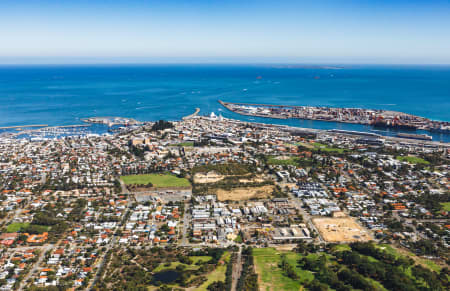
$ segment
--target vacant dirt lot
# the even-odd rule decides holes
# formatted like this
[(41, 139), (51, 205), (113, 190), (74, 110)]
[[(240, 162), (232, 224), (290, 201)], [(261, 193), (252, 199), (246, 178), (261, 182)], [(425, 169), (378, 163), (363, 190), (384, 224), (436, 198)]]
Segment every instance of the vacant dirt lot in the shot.
[(240, 183), (256, 183), (254, 182), (259, 183), (264, 182), (266, 180), (263, 176), (259, 175), (251, 179), (244, 178), (240, 179), (239, 180)]
[(314, 218), (313, 222), (317, 228), (324, 240), (328, 242), (347, 242), (364, 241), (368, 241), (372, 239), (371, 235), (367, 231), (354, 221), (354, 219), (349, 217), (340, 217), (338, 218)]
[(225, 178), (225, 176), (218, 173), (214, 171), (211, 171), (207, 173), (196, 173), (194, 176), (194, 183), (199, 184), (212, 183), (217, 182)]
[(237, 176), (223, 175), (222, 175), (214, 171), (211, 171), (206, 173), (201, 172), (194, 175), (194, 183), (199, 184), (214, 183), (222, 180), (228, 177), (235, 177), (236, 181), (239, 181), (239, 183), (260, 183), (265, 181), (264, 177), (260, 175), (256, 176), (253, 178), (245, 178), (251, 175), (249, 174)]
[(216, 193), (217, 197), (219, 201), (231, 200), (236, 201), (248, 200), (254, 198), (265, 198), (270, 197), (274, 189), (274, 185), (265, 185), (267, 186), (255, 187), (247, 187), (237, 188), (230, 190), (218, 189)]

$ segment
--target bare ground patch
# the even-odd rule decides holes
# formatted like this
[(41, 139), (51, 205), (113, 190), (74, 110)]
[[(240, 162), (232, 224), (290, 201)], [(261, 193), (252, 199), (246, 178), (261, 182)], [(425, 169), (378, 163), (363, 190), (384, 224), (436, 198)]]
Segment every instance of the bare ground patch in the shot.
[(231, 189), (232, 190), (217, 189), (216, 194), (219, 201), (231, 200), (234, 201), (248, 200), (254, 198), (266, 198), (270, 197), (274, 189), (274, 185), (265, 185), (267, 186), (255, 187), (242, 187)]
[(214, 171), (209, 171), (211, 172), (203, 173), (196, 173), (194, 176), (194, 183), (198, 184), (213, 183), (217, 182), (224, 179), (227, 176), (223, 175), (222, 175)]
[(314, 218), (313, 222), (317, 228), (324, 240), (328, 242), (346, 242), (367, 241), (372, 240), (372, 237), (368, 231), (355, 222), (354, 218), (346, 217), (341, 217), (337, 218)]

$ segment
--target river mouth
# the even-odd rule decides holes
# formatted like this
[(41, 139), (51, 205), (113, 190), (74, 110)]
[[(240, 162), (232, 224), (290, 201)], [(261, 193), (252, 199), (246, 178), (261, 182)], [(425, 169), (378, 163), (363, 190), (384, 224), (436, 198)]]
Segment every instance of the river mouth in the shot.
[(172, 270), (166, 270), (168, 271), (164, 271), (153, 274), (152, 284), (153, 283), (155, 283), (160, 282), (164, 284), (175, 282), (181, 275), (179, 272)]

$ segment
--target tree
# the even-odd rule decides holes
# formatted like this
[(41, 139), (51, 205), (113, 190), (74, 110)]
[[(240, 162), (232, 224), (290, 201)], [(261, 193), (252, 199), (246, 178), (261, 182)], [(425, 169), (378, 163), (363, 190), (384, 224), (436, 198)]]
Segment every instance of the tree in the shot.
[(154, 123), (151, 129), (151, 131), (157, 131), (172, 128), (175, 126), (170, 122), (162, 120), (160, 120)]

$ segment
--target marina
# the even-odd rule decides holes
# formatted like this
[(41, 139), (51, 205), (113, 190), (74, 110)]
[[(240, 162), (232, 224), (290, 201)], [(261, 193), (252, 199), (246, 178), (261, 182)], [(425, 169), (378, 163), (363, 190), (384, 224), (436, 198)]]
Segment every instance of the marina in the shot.
[(114, 117), (91, 117), (89, 118), (85, 118), (81, 119), (83, 122), (97, 124), (104, 124), (110, 127), (117, 125), (122, 125), (126, 126), (135, 125), (139, 125), (143, 123), (132, 118)]

